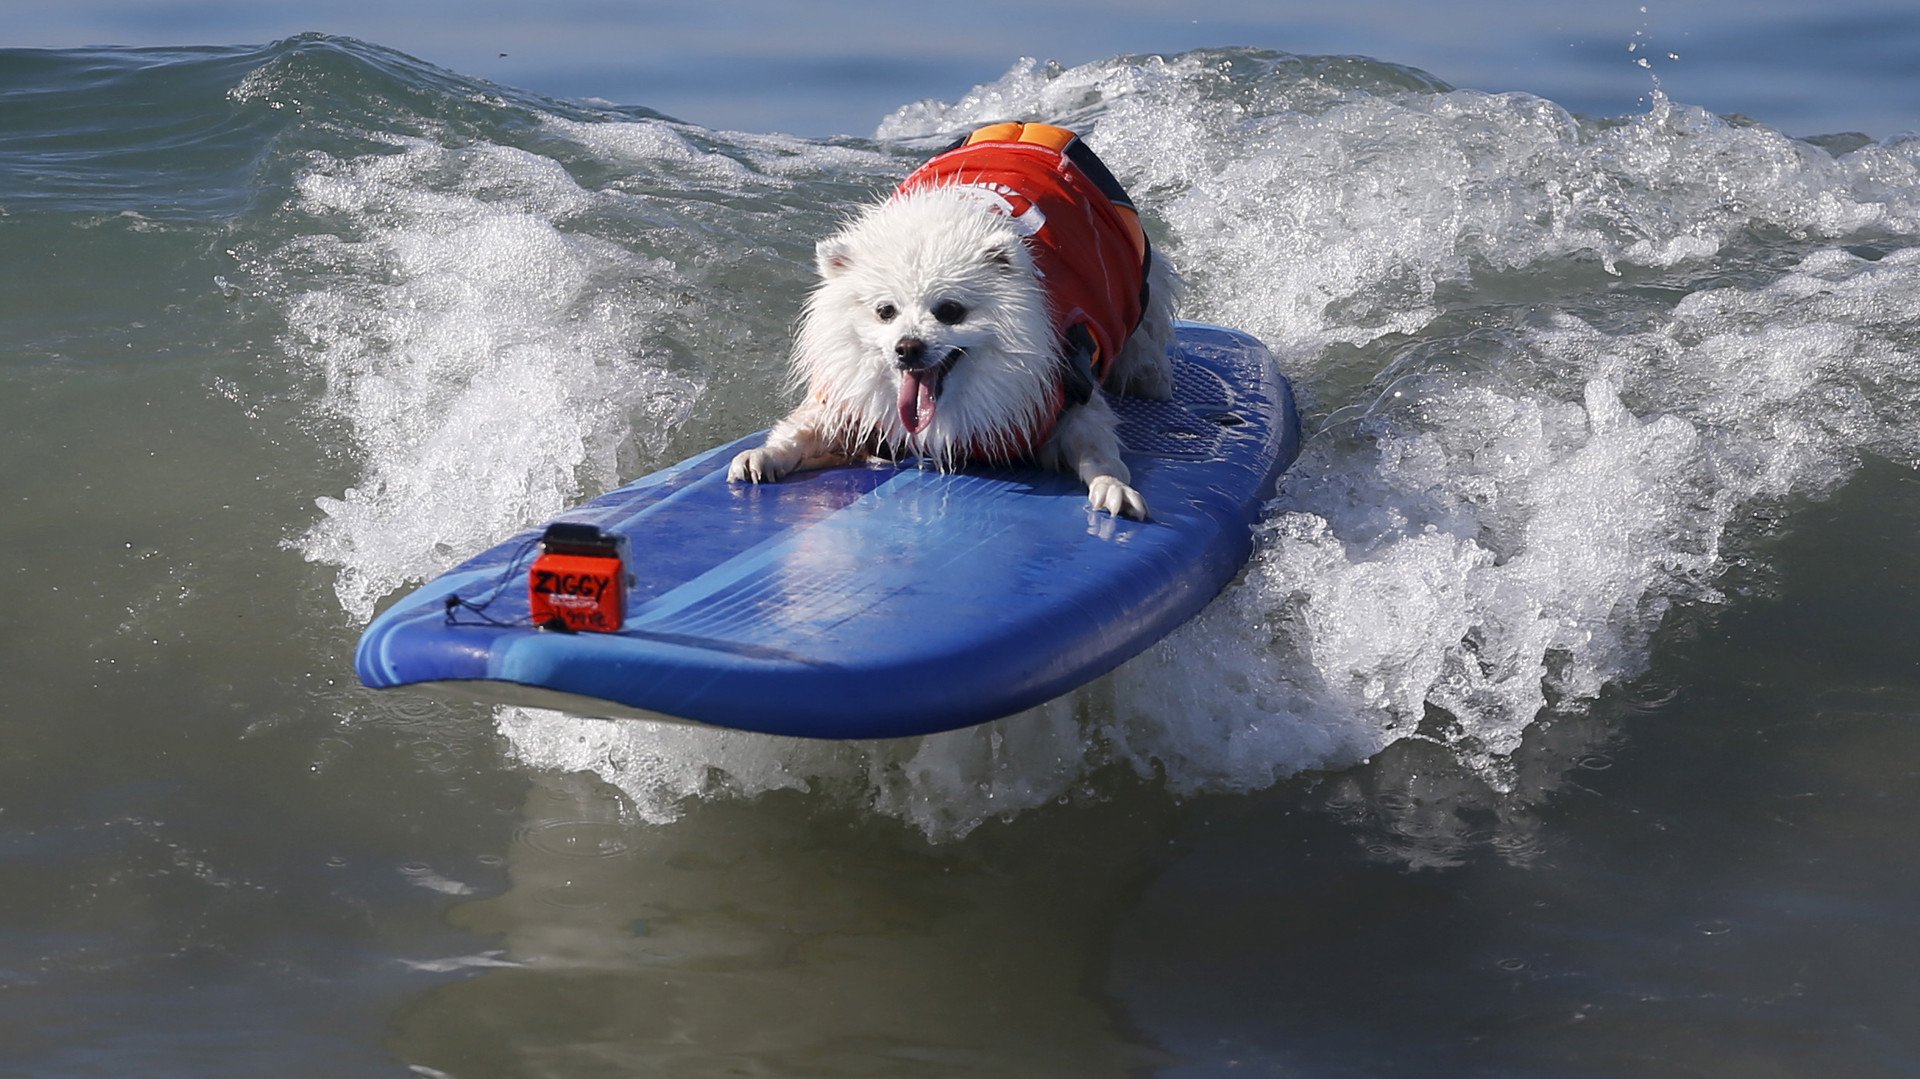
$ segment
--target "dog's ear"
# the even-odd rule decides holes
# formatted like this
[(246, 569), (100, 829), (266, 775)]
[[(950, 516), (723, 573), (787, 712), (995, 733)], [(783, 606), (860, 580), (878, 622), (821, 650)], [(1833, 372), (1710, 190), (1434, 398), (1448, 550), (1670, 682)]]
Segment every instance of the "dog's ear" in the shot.
[(819, 241), (816, 246), (816, 267), (819, 274), (824, 280), (834, 278), (846, 272), (853, 265), (850, 246), (843, 237), (836, 236)]

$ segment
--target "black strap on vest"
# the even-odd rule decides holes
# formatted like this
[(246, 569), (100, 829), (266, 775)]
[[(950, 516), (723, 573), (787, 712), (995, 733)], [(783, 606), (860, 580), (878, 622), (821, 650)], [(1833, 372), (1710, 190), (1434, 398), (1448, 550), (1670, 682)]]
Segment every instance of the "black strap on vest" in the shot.
[(1060, 355), (1058, 361), (1061, 370), (1062, 406), (1085, 405), (1091, 398), (1097, 383), (1092, 367), (1096, 344), (1084, 324), (1075, 324), (1066, 334), (1066, 348)]
[[(1081, 138), (1075, 137), (1067, 145), (1062, 153), (1081, 170), (1110, 201), (1131, 211), (1135, 209), (1127, 193), (1104, 163)], [(1142, 280), (1139, 299), (1143, 313), (1149, 306), (1150, 292), (1149, 280), (1153, 255), (1151, 242), (1143, 236), (1144, 250), (1142, 264)]]
[(1133, 210), (1133, 205), (1128, 195), (1108, 168), (1082, 139), (1074, 137), (1061, 152), (1087, 176), (1104, 195), (1117, 205)]

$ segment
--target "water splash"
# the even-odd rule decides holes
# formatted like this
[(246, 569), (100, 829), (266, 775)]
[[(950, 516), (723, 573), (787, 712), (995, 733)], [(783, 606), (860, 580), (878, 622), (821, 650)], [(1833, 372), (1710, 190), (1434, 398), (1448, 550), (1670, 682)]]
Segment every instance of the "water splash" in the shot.
[(662, 260), (638, 258), (616, 244), (565, 230), (564, 223), (596, 201), (551, 160), (498, 146), (448, 149), (418, 140), (400, 140), (390, 153), (317, 164), (299, 183), (300, 208), (337, 229), (301, 236), (275, 257), (329, 268), (327, 279), (289, 299), (287, 350), (318, 373), (326, 387), (318, 406), (344, 423), (361, 477), (340, 495), (316, 498), (324, 517), (296, 543), (310, 559), (341, 566), (337, 589), (342, 605), (355, 619), (366, 619), (381, 596), (614, 482), (618, 447), (634, 436), (656, 448), (693, 399), (696, 383), (670, 372), (645, 343), (660, 333), (658, 294), (681, 287), (679, 270)]

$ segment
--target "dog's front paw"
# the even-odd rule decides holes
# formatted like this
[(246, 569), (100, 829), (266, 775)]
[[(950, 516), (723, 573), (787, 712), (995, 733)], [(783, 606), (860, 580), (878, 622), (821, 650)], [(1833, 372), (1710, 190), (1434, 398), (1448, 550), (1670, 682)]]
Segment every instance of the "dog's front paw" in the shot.
[(777, 455), (763, 447), (744, 451), (736, 455), (729, 466), (728, 477), (730, 481), (759, 483), (779, 481), (786, 473)]
[(1148, 520), (1148, 511), (1143, 498), (1137, 491), (1115, 477), (1102, 475), (1094, 478), (1089, 485), (1089, 502), (1092, 507), (1116, 516), (1125, 516), (1140, 520)]

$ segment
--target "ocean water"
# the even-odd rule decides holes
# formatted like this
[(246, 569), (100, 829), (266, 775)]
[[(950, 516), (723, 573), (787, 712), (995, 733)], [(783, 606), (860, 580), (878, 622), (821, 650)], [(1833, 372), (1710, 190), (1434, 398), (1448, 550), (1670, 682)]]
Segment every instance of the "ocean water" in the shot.
[[(278, 10), (182, 6), (163, 31), (122, 4), (19, 6), (15, 48), (0, 49), (0, 514), (12, 608), (0, 638), (0, 1075), (1196, 1076), (1912, 1075), (1919, 1071), (1920, 843), (1920, 475), (1920, 119), (1910, 59), (1920, 16), (1897, 6), (1618, 8), (1539, 16), (1503, 40), (1504, 5), (1472, 5), (1449, 27), (1366, 2), (1342, 16), (1256, 11), (1182, 19), (1122, 6), (1049, 62), (1002, 33), (952, 34), (947, 60), (914, 61), (915, 27), (850, 4), (801, 21), (773, 7), (712, 8), (657, 27), (676, 63), (621, 63), (636, 17), (531, 24), (487, 8), (435, 41), (414, 15), (343, 9), (369, 31), (281, 34)], [(357, 632), (398, 591), (571, 504), (779, 415), (784, 349), (817, 237), (957, 131), (1009, 116), (1076, 124), (1137, 197), (1156, 243), (1190, 279), (1183, 315), (1242, 327), (1271, 344), (1302, 397), (1310, 441), (1266, 514), (1246, 573), (1201, 616), (1138, 659), (1066, 698), (989, 726), (904, 743), (813, 743), (369, 694), (350, 671)]]

